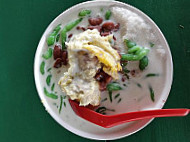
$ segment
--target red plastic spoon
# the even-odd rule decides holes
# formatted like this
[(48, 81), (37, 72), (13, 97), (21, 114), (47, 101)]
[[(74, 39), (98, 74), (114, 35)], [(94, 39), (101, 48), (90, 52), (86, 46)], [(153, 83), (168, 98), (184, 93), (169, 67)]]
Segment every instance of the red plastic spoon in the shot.
[(152, 118), (159, 117), (166, 117), (181, 116), (185, 116), (189, 114), (190, 109), (162, 109), (152, 110), (148, 110), (133, 112), (124, 113), (115, 115), (111, 115), (109, 116), (100, 114), (88, 108), (80, 106), (79, 105), (78, 103), (69, 99), (70, 104), (72, 108), (76, 114), (84, 119), (89, 121), (93, 123), (102, 127), (107, 128), (113, 127), (127, 122), (134, 121), (142, 119)]

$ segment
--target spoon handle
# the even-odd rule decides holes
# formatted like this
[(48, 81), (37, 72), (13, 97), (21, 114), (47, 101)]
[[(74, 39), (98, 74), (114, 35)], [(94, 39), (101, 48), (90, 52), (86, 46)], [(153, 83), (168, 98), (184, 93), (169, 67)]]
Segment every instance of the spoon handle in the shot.
[(80, 107), (78, 103), (69, 99), (69, 101), (71, 105), (72, 108), (77, 115), (83, 118), (88, 121), (105, 128), (109, 128), (121, 124), (128, 122), (133, 121), (144, 119), (160, 117), (167, 117), (182, 116), (186, 116), (190, 111), (190, 109), (164, 109), (148, 110), (132, 112), (122, 113), (123, 114), (109, 115), (103, 115), (92, 110), (88, 108), (84, 107)]
[(169, 117), (180, 116), (184, 116), (188, 115), (188, 114), (190, 110), (190, 109), (159, 109), (157, 110), (147, 110), (134, 112), (130, 112), (116, 115), (111, 116), (107, 116), (107, 121), (103, 121), (108, 124), (106, 125), (109, 127), (110, 127), (121, 124), (127, 122), (139, 120), (144, 119), (160, 117)]

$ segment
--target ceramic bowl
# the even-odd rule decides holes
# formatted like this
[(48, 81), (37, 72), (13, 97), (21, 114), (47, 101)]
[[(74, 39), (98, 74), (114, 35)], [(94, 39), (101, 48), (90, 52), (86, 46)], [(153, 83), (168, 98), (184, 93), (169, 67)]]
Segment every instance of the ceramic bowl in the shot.
[[(100, 1), (89, 1), (75, 5), (62, 13), (53, 20), (47, 28), (42, 36), (36, 51), (34, 66), (34, 72), (36, 87), (40, 98), (47, 112), (62, 126), (66, 129), (80, 136), (91, 139), (102, 140), (112, 140), (122, 138), (130, 135), (140, 130), (149, 124), (153, 119), (148, 119), (137, 121), (132, 122), (124, 124), (111, 128), (106, 129), (91, 123), (77, 116), (73, 111), (69, 104), (68, 99), (64, 97), (65, 96), (61, 91), (57, 83), (59, 79), (63, 74), (67, 70), (63, 67), (58, 69), (52, 68), (54, 60), (52, 59), (44, 60), (41, 55), (46, 51), (48, 47), (46, 41), (47, 37), (54, 27), (61, 23), (63, 25), (68, 22), (66, 19), (72, 20), (77, 18), (77, 15), (80, 9), (87, 7), (90, 9), (90, 7), (117, 6), (122, 7), (128, 9), (142, 17), (151, 27), (154, 31), (161, 44), (165, 51), (166, 58), (162, 64), (164, 67), (163, 73), (164, 75), (164, 80), (161, 87), (159, 91), (155, 92), (155, 102), (152, 102), (149, 95), (140, 96), (140, 89), (139, 94), (135, 94), (127, 95), (126, 92), (121, 93), (122, 99), (121, 103), (118, 104), (117, 101), (113, 101), (111, 105), (108, 101), (103, 103), (103, 104), (117, 111), (110, 113), (112, 114), (125, 112), (142, 110), (149, 109), (158, 109), (162, 108), (168, 97), (172, 82), (173, 74), (173, 66), (172, 59), (169, 47), (166, 40), (164, 36), (156, 24), (146, 15), (142, 12), (136, 8), (127, 4), (121, 2), (115, 1), (110, 1), (102, 0)], [(53, 99), (48, 97), (44, 94), (44, 88), (45, 86), (49, 92), (51, 89), (55, 92), (58, 97), (57, 99)], [(42, 75), (40, 72), (40, 66), (43, 61), (45, 62), (45, 73)], [(46, 78), (51, 74), (51, 82), (48, 87), (46, 83)], [(60, 103), (61, 97), (59, 96), (63, 97), (63, 102), (60, 110)], [(154, 68), (154, 64), (151, 64), (149, 68)], [(54, 89), (52, 87), (54, 83)]]

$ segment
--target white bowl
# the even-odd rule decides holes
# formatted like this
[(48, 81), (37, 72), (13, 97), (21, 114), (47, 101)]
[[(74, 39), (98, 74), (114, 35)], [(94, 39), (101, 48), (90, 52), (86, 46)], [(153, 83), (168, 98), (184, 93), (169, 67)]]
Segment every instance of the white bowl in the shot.
[[(165, 72), (165, 80), (163, 84), (164, 87), (161, 90), (157, 95), (156, 101), (147, 106), (147, 104), (143, 107), (140, 108), (140, 110), (147, 109), (157, 109), (162, 108), (169, 94), (172, 82), (173, 74), (173, 66), (172, 59), (169, 47), (162, 33), (155, 23), (146, 15), (142, 12), (136, 8), (124, 3), (116, 1), (109, 1), (104, 0), (100, 1), (90, 1), (78, 4), (70, 8), (55, 18), (47, 28), (44, 33), (40, 41), (36, 52), (34, 66), (34, 72), (36, 87), (41, 100), (47, 111), (56, 121), (66, 129), (80, 136), (91, 139), (102, 140), (112, 140), (122, 138), (130, 135), (140, 130), (149, 124), (153, 119), (149, 119), (132, 122), (111, 128), (106, 129), (98, 126), (87, 121), (75, 115), (68, 102), (65, 98), (64, 102), (66, 103), (66, 107), (63, 107), (60, 115), (58, 110), (60, 98), (56, 100), (49, 98), (44, 95), (43, 88), (46, 84), (45, 85), (45, 80), (48, 74), (48, 72), (44, 75), (40, 75), (40, 65), (42, 61), (42, 54), (47, 50), (46, 39), (47, 37), (54, 27), (60, 23), (65, 23), (69, 22), (65, 20), (65, 17), (72, 19), (76, 19), (77, 15), (75, 16), (71, 16), (70, 13), (78, 13), (79, 9), (86, 7), (90, 8), (94, 6), (94, 5), (103, 7), (104, 5), (106, 6), (113, 5), (126, 8), (136, 13), (144, 19), (152, 28), (155, 32), (162, 46), (165, 50), (167, 58), (163, 64), (165, 67), (164, 74)], [(52, 80), (56, 83), (55, 88), (59, 95), (62, 93), (57, 83), (58, 80), (61, 75), (61, 73), (53, 77)], [(46, 63), (46, 71), (48, 68), (48, 66), (52, 66), (53, 59), (49, 59)], [(57, 70), (51, 69), (52, 74), (56, 74)], [(125, 104), (124, 102), (119, 108), (123, 107)], [(147, 103), (147, 100), (141, 103)], [(135, 110), (130, 110), (133, 111)]]

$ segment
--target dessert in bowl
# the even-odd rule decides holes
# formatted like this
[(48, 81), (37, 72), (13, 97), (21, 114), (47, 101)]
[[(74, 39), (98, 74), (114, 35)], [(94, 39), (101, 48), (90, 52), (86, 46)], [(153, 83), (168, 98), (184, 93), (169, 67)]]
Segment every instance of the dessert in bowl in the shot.
[(105, 129), (95, 125), (75, 115), (68, 102), (68, 98), (78, 101), (80, 106), (87, 106), (91, 105), (97, 107), (96, 111), (103, 114), (109, 115), (141, 110), (162, 108), (168, 96), (172, 81), (173, 69), (171, 54), (167, 43), (163, 35), (153, 21), (140, 11), (135, 8), (123, 3), (115, 1), (90, 1), (75, 6), (62, 13), (52, 22), (46, 30), (40, 42), (36, 53), (35, 62), (35, 79), (38, 92), (42, 101), (48, 112), (52, 115), (54, 119), (67, 129), (81, 136), (94, 139), (117, 139), (131, 134), (139, 130), (145, 126), (151, 121), (150, 119), (132, 122), (118, 126), (113, 128)]

